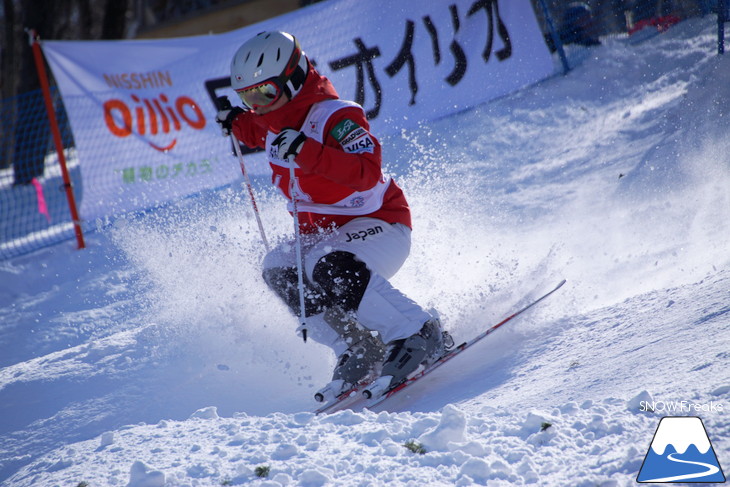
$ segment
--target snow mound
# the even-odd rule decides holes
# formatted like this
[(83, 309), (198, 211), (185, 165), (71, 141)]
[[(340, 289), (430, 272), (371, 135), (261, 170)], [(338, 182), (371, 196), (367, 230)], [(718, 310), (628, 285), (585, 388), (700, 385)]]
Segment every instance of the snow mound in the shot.
[[(63, 478), (82, 480), (92, 485), (123, 485), (124, 471), (129, 472), (128, 487), (160, 487), (170, 485), (239, 485), (258, 481), (258, 485), (303, 485), (314, 486), (371, 483), (379, 485), (530, 485), (629, 485), (642, 462), (658, 417), (650, 415), (637, 415), (625, 408), (626, 400), (610, 399), (588, 402), (577, 408), (566, 404), (547, 411), (534, 411), (510, 415), (488, 407), (479, 412), (468, 412), (453, 405), (433, 413), (376, 413), (367, 411), (319, 417), (297, 414), (274, 414), (264, 417), (211, 417), (202, 422), (196, 416), (184, 421), (166, 421), (164, 425), (135, 425), (116, 432), (113, 443), (99, 449), (99, 440), (89, 440), (54, 452), (22, 470), (13, 485), (50, 485), (63, 469)], [(406, 446), (415, 439), (425, 447), (418, 452)], [(580, 468), (580, 479), (576, 479), (574, 468)], [(707, 427), (717, 427), (711, 420)]]

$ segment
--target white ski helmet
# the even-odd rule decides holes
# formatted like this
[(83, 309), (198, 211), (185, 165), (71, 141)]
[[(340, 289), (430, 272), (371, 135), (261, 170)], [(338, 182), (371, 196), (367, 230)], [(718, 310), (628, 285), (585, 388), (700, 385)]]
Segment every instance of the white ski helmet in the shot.
[(250, 108), (269, 106), (276, 102), (284, 92), (290, 100), (302, 89), (308, 70), (308, 61), (295, 37), (287, 33), (276, 31), (260, 33), (243, 44), (236, 52), (231, 63), (231, 86), (239, 95), (244, 104)]

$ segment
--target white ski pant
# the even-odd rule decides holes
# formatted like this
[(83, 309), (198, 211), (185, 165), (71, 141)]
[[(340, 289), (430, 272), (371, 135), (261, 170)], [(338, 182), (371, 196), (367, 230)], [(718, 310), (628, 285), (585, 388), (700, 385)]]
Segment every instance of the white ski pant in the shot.
[[(356, 218), (336, 230), (323, 234), (302, 236), (302, 252), (307, 278), (313, 283), (313, 269), (321, 258), (334, 251), (351, 252), (359, 260), (365, 263), (371, 274), (370, 279), (357, 311), (357, 317), (360, 324), (373, 331), (378, 332), (384, 343), (410, 336), (418, 332), (431, 316), (417, 304), (391, 285), (388, 280), (395, 275), (409, 255), (411, 243), (411, 229), (401, 224), (391, 224), (374, 218)], [(338, 356), (347, 346), (319, 314), (307, 318), (308, 335), (320, 343), (332, 347)], [(264, 269), (296, 266), (296, 241), (287, 241), (274, 248), (264, 259)]]

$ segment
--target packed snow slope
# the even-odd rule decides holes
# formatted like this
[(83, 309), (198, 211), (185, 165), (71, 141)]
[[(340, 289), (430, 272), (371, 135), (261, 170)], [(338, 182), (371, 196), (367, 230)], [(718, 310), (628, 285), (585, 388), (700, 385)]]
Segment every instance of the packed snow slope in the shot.
[[(322, 417), (312, 416), (314, 391), (328, 381), (335, 359), (327, 349), (295, 335), (296, 320), (277, 302), (259, 277), (264, 252), (247, 198), (239, 183), (200, 194), (160, 209), (99, 224), (85, 251), (75, 251), (71, 242), (0, 264), (0, 481), (7, 486), (74, 486), (343, 485), (633, 486), (661, 416), (700, 415), (726, 476), (730, 473), (730, 154), (730, 58), (716, 55), (715, 17), (686, 21), (641, 43), (622, 38), (606, 39), (601, 47), (569, 49), (573, 70), (467, 112), (382, 138), (388, 170), (403, 186), (414, 210), (413, 254), (393, 283), (426, 307), (435, 307), (456, 340), (466, 340), (564, 277), (568, 283), (552, 297), (443, 368), (433, 380), (375, 411), (349, 411)], [(291, 233), (291, 221), (262, 173), (255, 178), (264, 223), (271, 239)], [(403, 446), (411, 440), (426, 451), (418, 454)]]

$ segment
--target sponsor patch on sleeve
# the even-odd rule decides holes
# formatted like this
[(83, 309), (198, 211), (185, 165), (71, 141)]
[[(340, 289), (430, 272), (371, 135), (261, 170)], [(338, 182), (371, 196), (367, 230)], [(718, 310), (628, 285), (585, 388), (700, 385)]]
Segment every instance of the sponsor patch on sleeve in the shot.
[(374, 142), (369, 132), (350, 119), (345, 119), (339, 123), (332, 129), (330, 133), (340, 144), (346, 152), (354, 153), (367, 152), (373, 153)]

